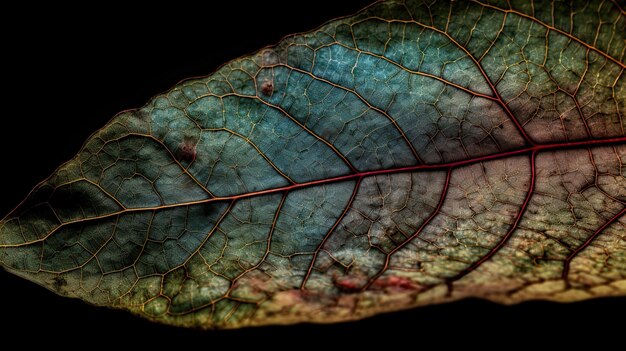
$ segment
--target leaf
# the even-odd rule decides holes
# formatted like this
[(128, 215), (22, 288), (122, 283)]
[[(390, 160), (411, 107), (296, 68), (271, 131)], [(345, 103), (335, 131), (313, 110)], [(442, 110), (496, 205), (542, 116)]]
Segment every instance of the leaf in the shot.
[(554, 2), (512, 4), (442, 1), (431, 3), (386, 1), (374, 4), (353, 17), (337, 20), (309, 33), (286, 38), (279, 44), (229, 63), (209, 77), (185, 81), (141, 108), (121, 113), (88, 140), (79, 154), (37, 187), (22, 204), (0, 222), (0, 264), (6, 269), (65, 296), (77, 297), (94, 304), (122, 308), (163, 323), (208, 328), (303, 322), (331, 322), (361, 318), (372, 314), (474, 296), (509, 304), (534, 299), (573, 301), (594, 297), (626, 295), (626, 159), (624, 63), (626, 12), (613, 2), (578, 3), (575, 8)]

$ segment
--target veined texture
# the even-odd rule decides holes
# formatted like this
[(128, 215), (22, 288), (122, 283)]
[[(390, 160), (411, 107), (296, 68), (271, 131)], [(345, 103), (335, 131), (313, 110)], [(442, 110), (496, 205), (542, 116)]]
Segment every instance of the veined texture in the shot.
[(626, 14), (616, 2), (539, 2), (415, 1), (379, 1), (353, 17), (333, 21), (312, 32), (288, 37), (277, 45), (228, 63), (209, 77), (185, 81), (137, 110), (123, 112), (90, 138), (80, 153), (37, 187), (22, 204), (0, 222), (0, 264), (8, 270), (66, 296), (77, 297), (94, 304), (124, 308), (162, 323), (207, 328), (302, 322), (331, 322), (359, 318), (377, 313), (472, 296), (508, 303), (534, 299), (565, 301), (626, 294), (626, 159), (624, 64)]

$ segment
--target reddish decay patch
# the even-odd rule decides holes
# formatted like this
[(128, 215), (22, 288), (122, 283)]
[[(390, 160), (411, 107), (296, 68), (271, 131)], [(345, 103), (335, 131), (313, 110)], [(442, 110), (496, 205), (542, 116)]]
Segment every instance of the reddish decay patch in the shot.
[(376, 280), (372, 285), (372, 289), (384, 289), (405, 290), (414, 290), (418, 287), (414, 282), (407, 278), (403, 277), (393, 276), (383, 277)]
[(342, 291), (347, 292), (354, 292), (358, 291), (362, 288), (363, 284), (362, 280), (355, 276), (343, 276), (337, 277), (334, 281), (335, 286)]
[(185, 137), (181, 143), (179, 144), (178, 155), (179, 160), (189, 162), (193, 162), (196, 158), (196, 144), (192, 138)]
[(319, 293), (307, 290), (298, 289), (294, 289), (278, 293), (272, 298), (276, 301), (290, 305), (304, 303), (302, 304), (313, 303), (320, 303), (325, 297)]
[(261, 91), (263, 94), (264, 95), (269, 96), (273, 93), (274, 89), (274, 86), (273, 81), (268, 79), (269, 80), (264, 80), (262, 84), (261, 85)]
[(264, 273), (259, 271), (248, 271), (243, 275), (239, 278), (234, 280), (230, 290), (234, 291), (240, 288), (242, 291), (246, 291), (251, 294), (256, 295), (261, 294), (266, 295), (266, 293), (272, 289), (270, 285), (271, 283), (271, 277)]

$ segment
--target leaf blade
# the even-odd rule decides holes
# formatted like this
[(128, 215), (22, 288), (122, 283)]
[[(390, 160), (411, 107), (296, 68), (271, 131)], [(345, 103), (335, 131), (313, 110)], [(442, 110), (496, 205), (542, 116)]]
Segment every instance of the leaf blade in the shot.
[[(529, 235), (543, 235), (540, 224), (557, 231), (541, 239), (573, 253), (560, 260), (569, 268), (576, 256), (605, 229), (621, 225), (624, 187), (618, 168), (625, 141), (619, 108), (624, 94), (605, 95), (615, 103), (598, 105), (596, 96), (586, 98), (583, 73), (575, 93), (561, 88), (551, 94), (574, 103), (588, 134), (572, 141), (568, 131), (582, 129), (562, 124), (563, 135), (545, 133), (551, 114), (568, 104), (560, 101), (551, 113), (528, 115), (529, 107), (515, 100), (519, 87), (505, 71), (496, 85), (482, 65), (499, 46), (499, 34), (509, 29), (512, 16), (525, 17), (510, 11), (504, 13), (498, 35), (478, 59), (455, 40), (448, 40), (458, 49), (443, 51), (453, 63), (480, 71), (485, 82), (454, 83), (457, 74), (410, 71), (386, 56), (387, 42), (379, 53), (367, 54), (353, 37), (354, 45), (329, 42), (327, 32), (351, 22), (378, 29), (382, 18), (389, 38), (401, 28), (421, 26), (403, 18), (406, 7), (386, 1), (353, 18), (333, 23), (319, 31), (290, 38), (275, 47), (233, 62), (205, 80), (186, 81), (139, 110), (120, 115), (91, 139), (79, 155), (32, 195), (25, 207), (26, 229), (10, 217), (1, 223), (0, 263), (66, 295), (82, 297), (94, 303), (117, 305), (165, 322), (183, 325), (218, 326), (350, 319), (382, 311), (475, 294), (503, 301), (517, 301), (480, 282), (491, 273), (509, 285), (517, 277), (501, 270), (510, 270), (517, 257), (500, 253), (540, 241), (515, 237), (521, 222)], [(530, 207), (533, 215), (548, 211), (534, 202), (549, 197), (532, 193), (536, 181), (551, 181), (552, 175), (535, 175), (536, 154), (546, 171), (555, 163), (568, 170), (566, 162), (547, 162), (546, 157), (580, 160), (580, 149), (598, 157), (587, 164), (596, 170), (595, 182), (614, 182), (601, 207), (578, 199), (571, 203), (573, 219), (561, 214), (560, 222), (548, 224), (545, 218), (526, 224), (524, 213)], [(447, 176), (436, 206), (415, 205), (414, 212), (423, 217), (412, 235), (395, 223), (384, 199), (401, 205), (397, 177), (409, 172), (411, 181), (439, 171)], [(118, 200), (116, 210), (89, 218), (105, 222), (94, 229), (56, 210), (63, 209), (75, 217), (78, 211), (64, 206), (85, 192)], [(526, 276), (537, 291), (521, 286), (522, 296), (567, 300), (581, 298), (581, 289), (557, 287), (565, 282), (541, 281), (553, 266)], [(457, 11), (439, 11), (446, 14), (445, 28), (436, 15), (425, 28), (436, 32), (435, 47), (453, 30)], [(71, 196), (55, 198), (59, 185), (75, 178), (98, 185), (101, 190), (69, 190)], [(318, 46), (313, 65), (306, 70), (307, 52), (294, 54), (299, 42)], [(612, 90), (620, 82), (621, 70), (607, 69), (602, 80), (614, 80)], [(530, 77), (524, 92), (545, 94)], [(545, 137), (551, 143), (535, 145), (528, 135)], [(606, 53), (604, 65), (620, 66), (621, 62)], [(576, 224), (580, 217), (588, 222), (559, 232), (559, 226)], [(81, 230), (67, 231), (62, 223), (75, 223)], [(580, 171), (571, 169), (557, 174), (563, 178)], [(600, 208), (612, 219), (601, 224)], [(361, 297), (376, 307), (359, 307)], [(129, 254), (140, 250), (136, 260), (127, 263)], [(475, 271), (474, 277), (451, 284)], [(495, 268), (488, 262), (508, 261)], [(443, 201), (454, 190), (452, 203)], [(590, 189), (602, 193), (602, 183)], [(28, 212), (38, 212), (36, 219), (29, 219)], [(579, 90), (585, 103), (576, 103)], [(606, 244), (619, 253), (619, 244)], [(417, 245), (423, 231), (427, 240)], [(436, 126), (431, 137), (428, 122)], [(578, 178), (562, 180), (568, 186)], [(585, 107), (594, 110), (587, 119)], [(519, 55), (506, 53), (505, 60)], [(421, 131), (410, 126), (421, 123)], [(576, 194), (589, 190), (580, 186)]]

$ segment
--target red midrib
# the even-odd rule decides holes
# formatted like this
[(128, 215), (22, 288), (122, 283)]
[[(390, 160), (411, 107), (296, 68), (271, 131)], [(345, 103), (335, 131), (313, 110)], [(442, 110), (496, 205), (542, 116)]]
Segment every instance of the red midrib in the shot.
[[(61, 223), (47, 234), (43, 237), (32, 241), (18, 244), (0, 245), (0, 247), (14, 247), (21, 246), (43, 241), (60, 229), (65, 226), (77, 223), (108, 218), (126, 213), (145, 211), (154, 211), (162, 209), (171, 208), (222, 201), (235, 200), (251, 197), (290, 191), (313, 186), (360, 179), (370, 176), (425, 170), (448, 169), (471, 164), (503, 158), (527, 154), (537, 154), (543, 151), (558, 150), (581, 147), (602, 146), (620, 144), (626, 144), (626, 137), (618, 137), (605, 139), (558, 143), (552, 144), (541, 144), (512, 151), (504, 152), (457, 161), (445, 163), (433, 164), (422, 164), (413, 166), (361, 172), (335, 177), (294, 184), (287, 186), (222, 197), (214, 197), (207, 199), (152, 207), (132, 208), (127, 208), (100, 216), (81, 219)], [(3, 221), (10, 217), (10, 213)]]
[(446, 163), (432, 164), (423, 164), (412, 166), (360, 172), (347, 175), (299, 183), (283, 187), (269, 189), (224, 197), (218, 197), (203, 201), (205, 202), (229, 200), (293, 190), (306, 187), (325, 184), (351, 180), (370, 176), (424, 170), (444, 169), (451, 168), (492, 160), (514, 156), (534, 153), (538, 153), (542, 151), (559, 150), (571, 148), (609, 145), (626, 143), (626, 137), (616, 137), (616, 138), (549, 144), (541, 144), (517, 150), (499, 153)]

